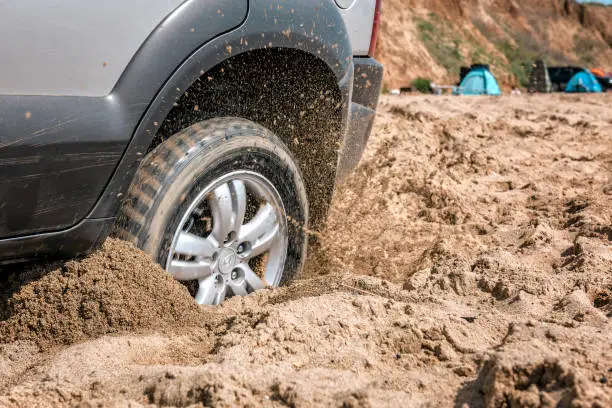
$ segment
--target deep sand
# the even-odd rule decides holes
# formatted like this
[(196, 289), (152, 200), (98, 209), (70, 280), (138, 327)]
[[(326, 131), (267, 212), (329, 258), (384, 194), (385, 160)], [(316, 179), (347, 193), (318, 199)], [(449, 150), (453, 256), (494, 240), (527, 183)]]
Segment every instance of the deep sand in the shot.
[(103, 249), (82, 260), (43, 265), (3, 275), (0, 285), (0, 407), (60, 406), (111, 407), (215, 405), (288, 406), (517, 406), (612, 406), (612, 106), (612, 94), (596, 96), (414, 97), (383, 97), (372, 137), (359, 168), (336, 194), (327, 229), (314, 238), (304, 278), (291, 286), (226, 301), (221, 307), (198, 309), (185, 290), (143, 254), (124, 242), (109, 239)]

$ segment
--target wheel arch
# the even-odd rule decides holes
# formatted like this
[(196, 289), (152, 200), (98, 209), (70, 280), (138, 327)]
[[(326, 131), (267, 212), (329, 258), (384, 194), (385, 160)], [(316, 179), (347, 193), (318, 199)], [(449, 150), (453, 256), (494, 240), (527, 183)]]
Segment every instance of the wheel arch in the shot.
[[(346, 127), (352, 81), (352, 51), (345, 26), (341, 16), (332, 0), (323, 0), (316, 3), (303, 4), (298, 0), (282, 1), (250, 0), (248, 14), (242, 25), (204, 44), (187, 57), (165, 82), (148, 106), (141, 118), (114, 174), (89, 218), (99, 218), (114, 216), (140, 162), (145, 154), (155, 143), (160, 131), (167, 128), (168, 119), (189, 93), (190, 89), (220, 67), (238, 59), (254, 61), (253, 56), (289, 54), (298, 55), (312, 66), (317, 66), (316, 74), (320, 75), (318, 83), (328, 89), (333, 86), (332, 93), (337, 101), (334, 105), (334, 113), (328, 115), (334, 128), (333, 135), (325, 143), (324, 153), (334, 158), (326, 171), (319, 172), (314, 165), (304, 163), (305, 154), (297, 152), (296, 157), (301, 161), (300, 166), (306, 177), (319, 174), (318, 181), (313, 179), (308, 197), (318, 197), (319, 204), (314, 204), (313, 218), (315, 225), (324, 219), (334, 186), (337, 161), (337, 151), (342, 142)], [(142, 62), (132, 62), (116, 86), (115, 91), (125, 93), (127, 89), (135, 90), (135, 82), (131, 80), (139, 71), (131, 66)], [(278, 132), (267, 121), (253, 120)], [(288, 138), (280, 134), (284, 142), (294, 151)], [(254, 120), (252, 115), (241, 115), (238, 111), (232, 114)], [(259, 69), (263, 72), (269, 71), (267, 66), (260, 64)], [(317, 82), (314, 74), (311, 82)], [(295, 69), (291, 75), (295, 76)]]
[(342, 92), (333, 73), (324, 62), (313, 55), (300, 50), (289, 48), (269, 48), (248, 51), (228, 59), (203, 74), (180, 97), (159, 127), (147, 150), (150, 151), (173, 135), (194, 124), (209, 119), (221, 117), (238, 117), (250, 120), (272, 131), (291, 152), (305, 179), (311, 213), (311, 225), (318, 226), (324, 219), (334, 190), (338, 159), (338, 152), (344, 129), (343, 124), (344, 106)]

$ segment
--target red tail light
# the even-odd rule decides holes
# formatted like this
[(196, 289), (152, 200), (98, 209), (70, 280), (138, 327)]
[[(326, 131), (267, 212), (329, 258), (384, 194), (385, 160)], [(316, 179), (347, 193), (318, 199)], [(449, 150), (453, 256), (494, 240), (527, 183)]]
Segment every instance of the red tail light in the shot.
[(374, 56), (376, 48), (378, 33), (380, 26), (381, 10), (382, 4), (382, 0), (376, 0), (376, 3), (372, 31), (370, 45), (368, 55), (370, 56)]

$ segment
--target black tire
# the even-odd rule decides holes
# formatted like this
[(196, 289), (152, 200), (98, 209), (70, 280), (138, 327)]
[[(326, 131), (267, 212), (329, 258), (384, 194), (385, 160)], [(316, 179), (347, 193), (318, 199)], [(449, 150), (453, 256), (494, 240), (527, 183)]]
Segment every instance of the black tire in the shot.
[(302, 176), (290, 152), (280, 139), (268, 130), (250, 121), (238, 118), (217, 118), (198, 123), (174, 135), (158, 146), (143, 160), (129, 189), (116, 226), (115, 235), (132, 243), (153, 256), (160, 265), (165, 265), (174, 233), (189, 204), (209, 183), (227, 173), (239, 170), (247, 170), (263, 175), (275, 186), (282, 200), (288, 222), (288, 248), (281, 284), (293, 279), (301, 270), (305, 260), (307, 243), (308, 201)]

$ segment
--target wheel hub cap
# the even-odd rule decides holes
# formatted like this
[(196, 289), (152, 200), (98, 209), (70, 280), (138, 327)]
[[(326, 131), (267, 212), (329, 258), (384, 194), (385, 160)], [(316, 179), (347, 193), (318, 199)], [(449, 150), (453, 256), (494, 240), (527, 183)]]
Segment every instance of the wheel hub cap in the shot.
[[(237, 171), (219, 178), (202, 190), (190, 204), (176, 230), (168, 255), (165, 269), (179, 281), (197, 281), (196, 301), (201, 304), (219, 304), (228, 296), (242, 296), (267, 286), (279, 286), (282, 277), (288, 245), (287, 224), (282, 200), (272, 183), (260, 174), (247, 171)], [(212, 220), (212, 228), (207, 227), (203, 230), (197, 225), (203, 219)], [(210, 217), (204, 216), (202, 206), (208, 206)], [(250, 266), (254, 261), (258, 268)], [(252, 209), (252, 214), (248, 215), (248, 209)]]
[(237, 262), (237, 256), (235, 251), (231, 248), (224, 248), (220, 253), (218, 260), (218, 271), (224, 275), (230, 275), (235, 266)]

